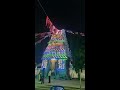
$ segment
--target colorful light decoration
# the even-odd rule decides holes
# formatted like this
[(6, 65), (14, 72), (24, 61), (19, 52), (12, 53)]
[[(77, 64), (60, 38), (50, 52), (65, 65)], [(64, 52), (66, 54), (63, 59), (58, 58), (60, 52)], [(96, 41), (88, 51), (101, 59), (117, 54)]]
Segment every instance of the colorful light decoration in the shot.
[(58, 69), (65, 69), (65, 62), (62, 60), (58, 60)]
[(51, 64), (51, 70), (54, 70), (55, 68), (56, 59), (54, 58), (53, 58), (50, 60)]
[(43, 62), (43, 67), (46, 68), (47, 68), (47, 63), (45, 63), (46, 61), (43, 60), (47, 60), (48, 63), (48, 60), (50, 60), (51, 64), (51, 66), (50, 64), (52, 71), (55, 67), (55, 63), (58, 62), (57, 65), (58, 63), (58, 68), (56, 69), (63, 70), (63, 72), (66, 72), (65, 69), (66, 71), (65, 67), (66, 69), (65, 65), (67, 58), (66, 54), (67, 56), (67, 54), (65, 50), (66, 48), (64, 46), (65, 44), (63, 43), (67, 42), (64, 40), (66, 40), (64, 35), (64, 31), (60, 30), (57, 29), (52, 23), (48, 17), (47, 16), (46, 22), (46, 26), (49, 28), (51, 33), (52, 33), (50, 41), (49, 40), (48, 45), (45, 51), (46, 53), (45, 52), (42, 58)]

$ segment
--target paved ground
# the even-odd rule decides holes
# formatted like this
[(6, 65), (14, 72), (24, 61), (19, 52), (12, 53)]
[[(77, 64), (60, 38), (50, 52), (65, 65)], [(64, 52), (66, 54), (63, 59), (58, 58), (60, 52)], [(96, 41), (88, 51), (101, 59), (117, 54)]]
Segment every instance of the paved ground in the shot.
[[(80, 87), (79, 80), (56, 80), (52, 79), (50, 84), (48, 83), (48, 79), (45, 79), (45, 83), (44, 84), (40, 84), (36, 79), (35, 84), (35, 90), (49, 90), (49, 88), (53, 85), (58, 85), (66, 87), (65, 88), (65, 90), (80, 90), (79, 87)], [(85, 81), (82, 81), (82, 90), (85, 90)]]

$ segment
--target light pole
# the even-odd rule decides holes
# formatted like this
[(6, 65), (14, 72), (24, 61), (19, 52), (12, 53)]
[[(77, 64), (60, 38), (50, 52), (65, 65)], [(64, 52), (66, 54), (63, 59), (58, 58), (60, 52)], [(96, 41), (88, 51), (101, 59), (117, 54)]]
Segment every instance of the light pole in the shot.
[(79, 69), (80, 79), (80, 90), (81, 90), (81, 69)]

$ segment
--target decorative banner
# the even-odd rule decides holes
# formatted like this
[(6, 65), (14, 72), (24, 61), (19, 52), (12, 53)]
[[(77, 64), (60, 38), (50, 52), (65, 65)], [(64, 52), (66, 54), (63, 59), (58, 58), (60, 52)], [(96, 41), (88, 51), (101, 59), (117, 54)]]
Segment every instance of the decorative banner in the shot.
[(48, 35), (51, 35), (51, 32), (46, 32), (42, 33), (39, 33), (35, 34), (35, 38), (37, 38), (38, 35), (40, 38), (46, 37), (44, 36)]
[(41, 42), (44, 38), (42, 38), (42, 39), (36, 42), (35, 41), (35, 45)]
[(35, 42), (35, 45), (39, 43), (43, 40), (48, 37), (50, 37), (50, 35), (45, 35), (47, 36), (43, 36), (45, 37), (39, 40), (40, 41)]
[(67, 30), (65, 31), (72, 34), (80, 34), (81, 36), (85, 36), (85, 34), (84, 33), (74, 32)]
[(85, 34), (84, 33), (80, 33), (81, 36), (85, 36)]

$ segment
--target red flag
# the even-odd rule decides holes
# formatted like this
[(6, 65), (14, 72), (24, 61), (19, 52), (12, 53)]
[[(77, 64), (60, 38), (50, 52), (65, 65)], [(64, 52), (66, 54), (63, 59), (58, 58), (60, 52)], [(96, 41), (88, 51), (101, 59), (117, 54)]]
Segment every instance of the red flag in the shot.
[(41, 33), (41, 36), (39, 37), (44, 37), (46, 33)]
[(55, 26), (53, 25), (48, 16), (46, 18), (46, 24), (47, 28), (49, 28), (51, 33), (54, 33)]
[(56, 34), (58, 30), (53, 24), (47, 15), (46, 20), (46, 24), (47, 28), (49, 28), (51, 33)]
[(46, 18), (46, 25), (49, 29), (50, 27), (51, 25), (52, 27), (52, 22), (50, 20), (48, 16)]
[(50, 25), (49, 29), (51, 30), (49, 31), (53, 33), (53, 25)]

